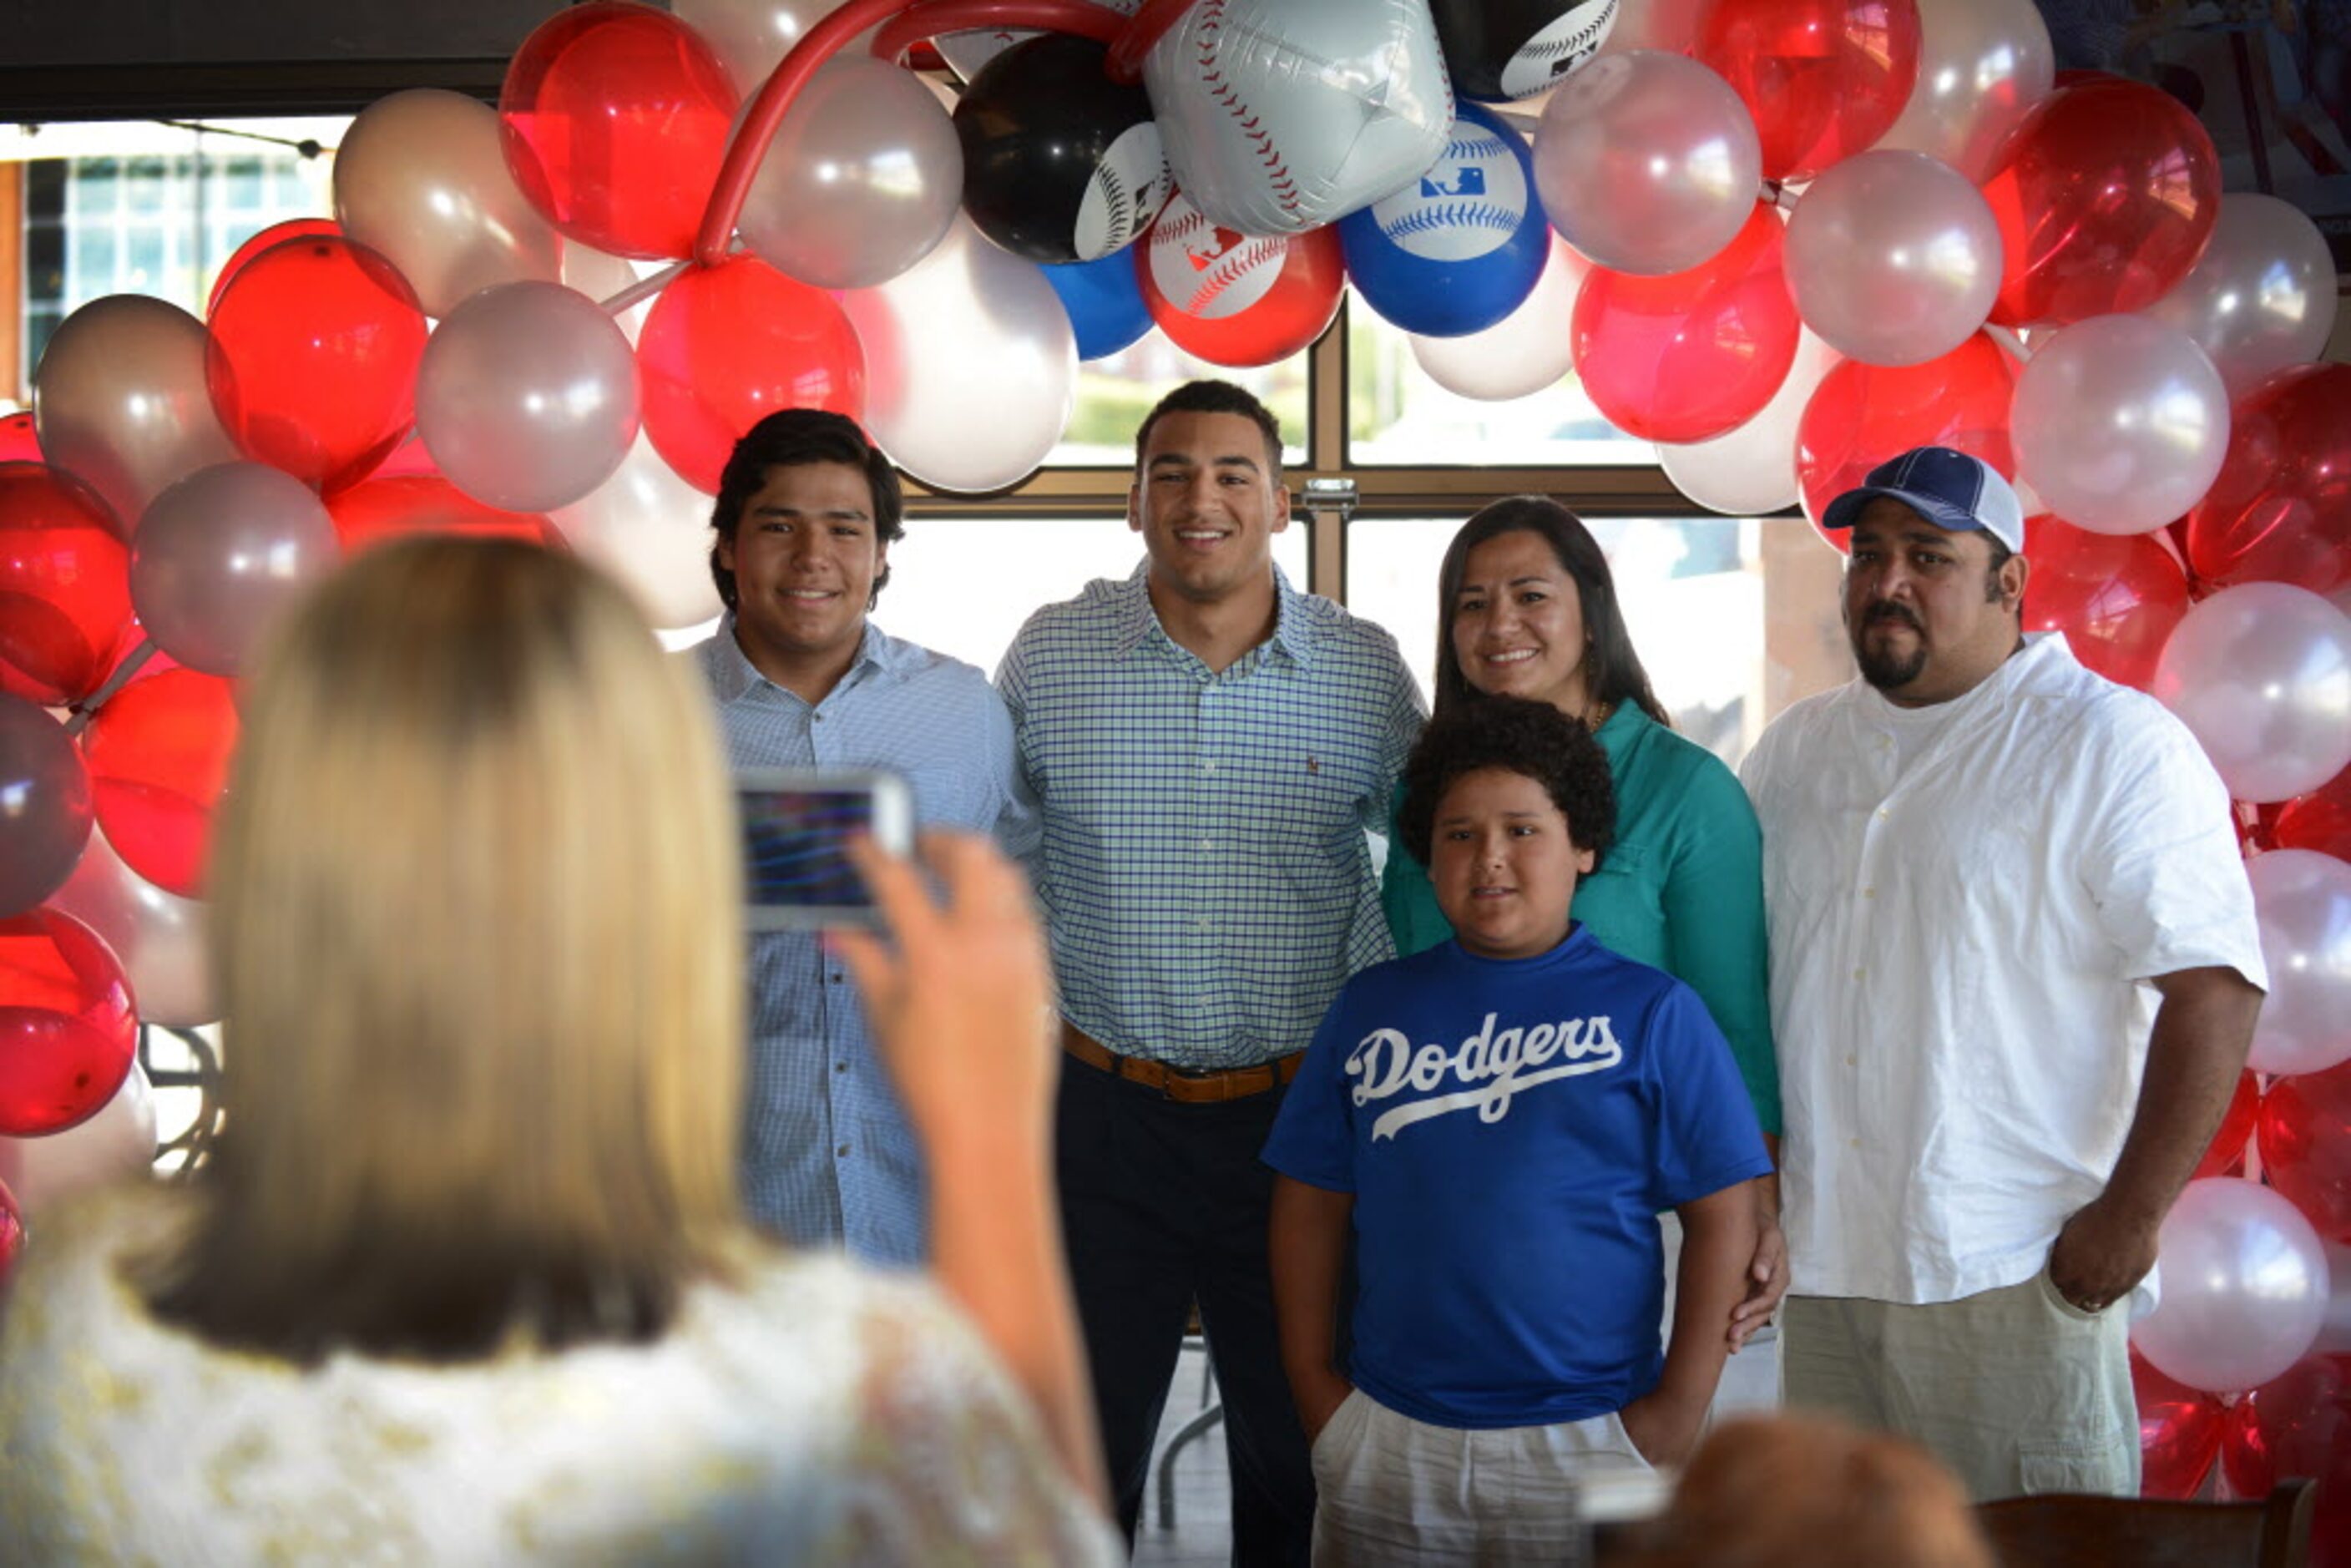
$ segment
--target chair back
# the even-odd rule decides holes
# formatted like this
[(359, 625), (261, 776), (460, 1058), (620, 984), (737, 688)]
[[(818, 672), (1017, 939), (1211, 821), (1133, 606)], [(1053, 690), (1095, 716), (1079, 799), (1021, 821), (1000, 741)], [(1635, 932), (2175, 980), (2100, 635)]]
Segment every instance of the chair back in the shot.
[(2315, 1485), (2308, 1479), (2281, 1480), (2266, 1500), (2239, 1502), (2199, 1502), (2051, 1493), (2002, 1500), (1977, 1506), (1977, 1517), (2004, 1568), (2306, 1568)]

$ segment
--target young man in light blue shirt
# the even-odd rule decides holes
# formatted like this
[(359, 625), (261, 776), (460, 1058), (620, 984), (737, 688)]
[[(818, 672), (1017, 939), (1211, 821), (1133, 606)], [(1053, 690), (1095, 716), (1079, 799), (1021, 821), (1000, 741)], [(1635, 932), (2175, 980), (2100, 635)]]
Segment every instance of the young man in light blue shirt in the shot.
[[(713, 515), (712, 570), (727, 612), (716, 635), (688, 652), (710, 683), (732, 767), (872, 768), (902, 775), (911, 786), (917, 821), (992, 833), (1017, 858), (1033, 853), (1038, 828), (1032, 801), (1014, 763), (1012, 727), (1003, 705), (977, 668), (884, 633), (867, 618), (889, 576), (888, 549), (904, 534), (902, 489), (893, 466), (851, 419), (816, 410), (769, 414), (739, 442), (724, 472)], [(751, 937), (751, 1029), (742, 1157), (744, 1205), (753, 1219), (799, 1246), (840, 1245), (870, 1262), (915, 1265), (927, 1256), (925, 1179), (921, 1155), (895, 1090), (873, 1051), (853, 985), (811, 934), (767, 932)]]

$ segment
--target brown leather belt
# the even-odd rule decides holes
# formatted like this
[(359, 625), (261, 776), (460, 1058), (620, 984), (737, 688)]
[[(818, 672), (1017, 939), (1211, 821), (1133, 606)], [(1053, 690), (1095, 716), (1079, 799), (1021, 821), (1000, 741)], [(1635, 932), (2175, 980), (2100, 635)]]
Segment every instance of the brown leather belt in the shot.
[(1066, 1020), (1061, 1025), (1062, 1046), (1069, 1055), (1093, 1068), (1159, 1092), (1169, 1099), (1186, 1103), (1221, 1103), (1257, 1095), (1291, 1082), (1302, 1063), (1304, 1051), (1293, 1052), (1265, 1063), (1224, 1071), (1189, 1071), (1163, 1062), (1113, 1052)]

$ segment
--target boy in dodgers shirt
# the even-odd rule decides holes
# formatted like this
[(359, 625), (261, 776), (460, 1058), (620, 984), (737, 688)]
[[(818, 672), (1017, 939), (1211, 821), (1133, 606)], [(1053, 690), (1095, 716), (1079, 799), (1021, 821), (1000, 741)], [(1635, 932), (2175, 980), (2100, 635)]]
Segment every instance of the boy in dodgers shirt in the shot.
[[(1728, 1351), (1723, 1329), (1754, 1247), (1753, 1199), (1742, 1184), (1771, 1168), (1729, 1049), (1700, 1000), (1680, 981), (1603, 949), (1569, 915), (1577, 877), (1591, 873), (1614, 833), (1614, 805), (1605, 758), (1584, 727), (1546, 703), (1496, 696), (1429, 726), (1406, 768), (1401, 846), (1426, 862), (1455, 940), (1356, 975), (1330, 1009), (1282, 1107), (1263, 1156), (1279, 1172), (1270, 1224), (1273, 1281), (1285, 1364), (1314, 1452), (1317, 1563), (1554, 1561), (1574, 1540), (1571, 1479), (1578, 1471), (1678, 1463), (1694, 1445)], [(1674, 1207), (1686, 1228), (1670, 1352), (1659, 1354), (1663, 1260), (1656, 1213)], [(1339, 1274), (1352, 1221), (1361, 1278), (1348, 1374), (1331, 1367)]]

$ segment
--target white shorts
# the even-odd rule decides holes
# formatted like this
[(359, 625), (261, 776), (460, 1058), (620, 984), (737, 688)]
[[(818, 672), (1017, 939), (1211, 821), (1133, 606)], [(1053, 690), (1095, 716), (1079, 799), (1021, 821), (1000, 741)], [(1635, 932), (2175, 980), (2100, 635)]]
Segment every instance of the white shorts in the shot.
[(1492, 1429), (1463, 1429), (1426, 1424), (1389, 1409), (1357, 1389), (1340, 1406), (1313, 1444), (1311, 1460), (1319, 1498), (1313, 1533), (1313, 1562), (1321, 1568), (1459, 1562), (1485, 1564), (1550, 1563), (1585, 1556), (1588, 1527), (1577, 1510), (1578, 1478), (1603, 1471), (1650, 1471), (1615, 1414), (1554, 1425)]

